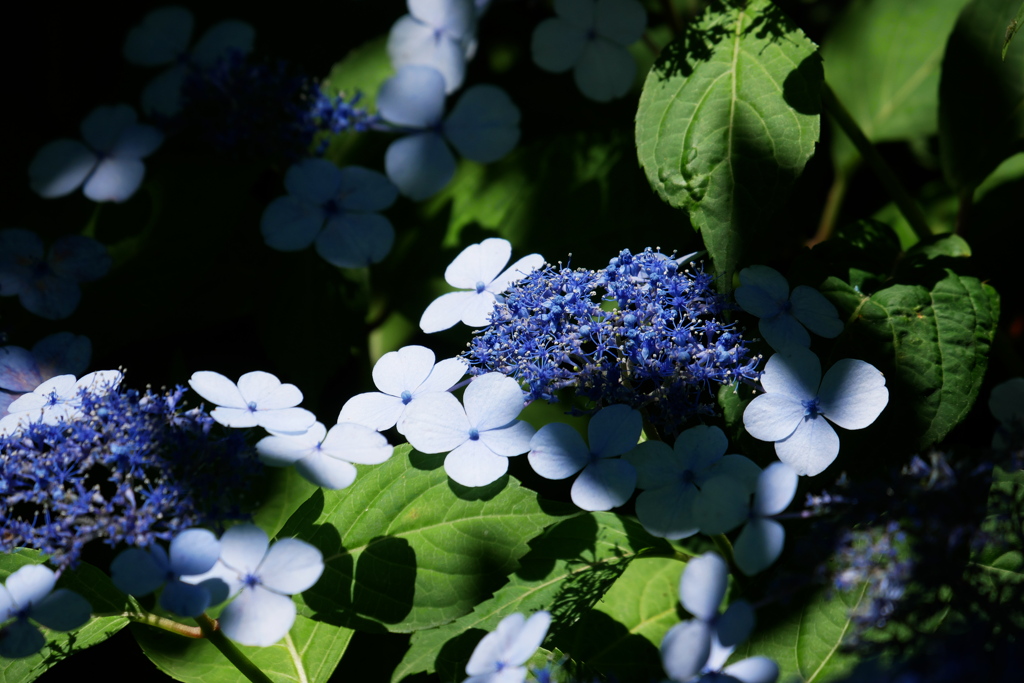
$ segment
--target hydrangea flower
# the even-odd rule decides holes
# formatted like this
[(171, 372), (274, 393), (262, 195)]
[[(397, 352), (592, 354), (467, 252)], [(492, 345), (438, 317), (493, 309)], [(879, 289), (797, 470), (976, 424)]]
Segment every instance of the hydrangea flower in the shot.
[(262, 371), (244, 373), (236, 384), (221, 374), (210, 371), (200, 371), (193, 374), (188, 383), (201, 397), (219, 406), (210, 413), (212, 418), (226, 427), (241, 428), (259, 426), (271, 432), (297, 434), (305, 432), (317, 421), (315, 415), (309, 411), (295, 406), (302, 401), (302, 393), (294, 384), (282, 384), (276, 376)]
[(520, 112), (504, 91), (493, 85), (477, 85), (465, 91), (448, 116), (444, 118), (445, 84), (443, 76), (432, 67), (408, 65), (400, 68), (397, 74), (382, 84), (377, 97), (378, 114), (398, 131), (408, 134), (392, 142), (385, 153), (385, 168), (387, 175), (402, 194), (417, 202), (432, 196), (448, 184), (455, 171), (455, 160), (449, 148), (448, 142), (464, 157), (482, 163), (490, 163), (502, 158), (512, 150), (518, 141)]
[(271, 545), (265, 531), (253, 525), (247, 524), (229, 528), (220, 538), (221, 550), (219, 560), (209, 572), (182, 578), (188, 582), (198, 584), (211, 579), (220, 579), (227, 585), (223, 595), (214, 595), (214, 603), (222, 597), (233, 598), (218, 617), (219, 628), (231, 639), (243, 645), (266, 647), (282, 639), (292, 627), (296, 614), (296, 605), (290, 596), (309, 589), (318, 581), (324, 569), (323, 556), (317, 548), (299, 539), (284, 538)]
[(816, 289), (803, 285), (798, 286), (790, 292), (789, 284), (779, 272), (769, 267), (757, 265), (743, 269), (739, 275), (741, 285), (734, 293), (737, 303), (747, 312), (760, 318), (759, 330), (768, 344), (779, 352), (792, 345), (808, 348), (810, 341), (807, 329), (822, 337), (833, 338), (843, 332), (844, 326), (835, 307)]
[(358, 268), (381, 262), (391, 249), (394, 239), (394, 230), (389, 220), (378, 212), (391, 206), (397, 197), (397, 190), (382, 174), (359, 166), (338, 167), (324, 159), (306, 159), (290, 167), (285, 176), (285, 185), (290, 195), (275, 199), (264, 211), (261, 222), (262, 235), (268, 246), (281, 251), (295, 251), (307, 248), (315, 242), (317, 253), (332, 265), (347, 268)]
[(530, 441), (529, 463), (540, 476), (554, 480), (564, 479), (581, 472), (571, 488), (571, 497), (574, 504), (587, 511), (609, 510), (625, 503), (635, 490), (638, 474), (629, 460), (616, 458), (636, 448), (643, 427), (641, 413), (623, 405), (612, 405), (595, 412), (588, 425), (589, 447), (574, 428), (565, 423), (550, 423), (540, 428)]
[(202, 409), (182, 410), (179, 403), (186, 390), (181, 387), (163, 394), (120, 388), (107, 390), (85, 387), (78, 389), (75, 417), (54, 425), (32, 420), (15, 435), (0, 435), (0, 541), (0, 554), (18, 547), (34, 548), (50, 556), (50, 562), (58, 567), (75, 566), (84, 547), (91, 542), (145, 547), (157, 540), (169, 540), (182, 529), (237, 519), (248, 513), (249, 496), (264, 470), (242, 435), (234, 432), (225, 438), (210, 432), (214, 421)]
[(46, 639), (32, 621), (55, 631), (72, 631), (84, 625), (91, 618), (91, 606), (83, 597), (67, 589), (53, 590), (58, 576), (50, 569), (41, 565), (26, 565), (14, 571), (8, 576), (4, 586), (0, 586), (0, 657), (11, 658), (23, 658), (36, 653), (45, 646)]
[(750, 492), (754, 491), (760, 468), (743, 455), (727, 454), (728, 440), (722, 430), (715, 426), (699, 425), (679, 434), (672, 448), (660, 441), (645, 441), (626, 457), (637, 470), (637, 487), (643, 490), (636, 500), (636, 512), (640, 522), (648, 532), (655, 536), (676, 540), (689, 537), (701, 530), (697, 521), (697, 510), (704, 505), (702, 488), (707, 481), (717, 476), (730, 475), (748, 487)]
[(748, 503), (750, 492), (747, 484), (728, 476), (720, 476), (708, 481), (703, 488), (706, 503), (697, 511), (697, 519), (702, 532), (709, 535), (727, 533), (741, 524), (746, 523), (734, 545), (734, 560), (741, 571), (749, 576), (759, 573), (774, 563), (784, 549), (785, 531), (781, 523), (769, 518), (783, 512), (792, 501), (797, 488), (798, 474), (784, 462), (770, 464), (758, 477), (752, 501)]
[(91, 342), (87, 337), (65, 332), (50, 335), (37, 342), (30, 351), (15, 345), (0, 347), (0, 419), (7, 414), (10, 403), (26, 393), (33, 391), (46, 380), (61, 374), (79, 375), (87, 368), (91, 354)]
[(423, 346), (414, 345), (384, 354), (374, 366), (372, 373), (374, 383), (380, 391), (359, 394), (349, 399), (343, 406), (337, 422), (355, 422), (379, 431), (389, 429), (398, 423), (407, 407), (420, 396), (434, 392), (446, 392), (458, 383), (466, 373), (467, 365), (461, 358), (445, 359), (436, 364), (434, 352)]
[(423, 332), (432, 333), (448, 329), (460, 321), (471, 327), (482, 327), (488, 325), (490, 316), (495, 304), (501, 301), (501, 294), (512, 284), (543, 265), (543, 257), (537, 253), (525, 256), (503, 270), (511, 255), (511, 244), (506, 240), (499, 238), (488, 238), (463, 250), (445, 270), (445, 280), (449, 285), (465, 291), (451, 292), (443, 295), (431, 303), (424, 312), (419, 323)]
[(41, 237), (27, 229), (12, 228), (0, 230), (0, 296), (18, 296), (23, 307), (31, 313), (50, 320), (67, 318), (77, 307), (81, 297), (80, 282), (89, 282), (100, 278), (108, 272), (112, 261), (105, 247), (93, 239), (78, 235), (65, 236), (54, 242), (47, 255)]
[(322, 423), (317, 422), (306, 432), (299, 435), (273, 435), (265, 437), (257, 443), (256, 448), (264, 464), (280, 467), (294, 464), (300, 475), (318, 486), (330, 489), (346, 488), (354, 482), (357, 472), (352, 463), (370, 465), (383, 463), (391, 457), (393, 450), (383, 435), (369, 427), (352, 422), (337, 424), (328, 431)]
[(163, 142), (164, 135), (153, 126), (138, 123), (135, 111), (132, 107), (123, 104), (97, 107), (82, 122), (81, 131), (84, 142), (70, 139), (59, 139), (49, 143), (38, 151), (29, 166), (30, 186), (43, 198), (53, 198), (67, 195), (81, 187), (86, 198), (98, 202), (123, 202), (132, 196), (141, 184), (145, 171), (142, 159), (154, 152)]
[(477, 13), (473, 0), (407, 0), (409, 14), (400, 17), (392, 27), (387, 42), (387, 52), (394, 68), (398, 70), (407, 65), (416, 65), (434, 68), (444, 78), (446, 94), (450, 94), (460, 88), (464, 79), (467, 58), (474, 47)]
[(464, 391), (464, 406), (449, 392), (435, 392), (424, 395), (408, 406), (398, 426), (400, 431), (414, 448), (424, 453), (449, 453), (444, 462), (445, 471), (451, 479), (465, 486), (484, 486), (497, 480), (507, 472), (509, 457), (527, 452), (535, 429), (526, 422), (516, 419), (524, 406), (522, 391), (514, 380), (497, 373), (489, 373), (473, 380)]
[(646, 13), (642, 5), (634, 0), (555, 0), (554, 9), (558, 16), (541, 22), (534, 31), (532, 42), (533, 61), (541, 68), (552, 73), (561, 73), (573, 69), (574, 80), (582, 93), (591, 100), (605, 102), (624, 96), (635, 80), (637, 67), (626, 47), (641, 38), (646, 26)]
[(779, 459), (791, 466), (798, 474), (812, 476), (821, 472), (833, 462), (839, 451), (839, 439), (829, 421), (845, 429), (862, 429), (873, 423), (889, 401), (884, 375), (873, 366), (863, 361), (852, 359), (843, 359), (835, 363), (822, 378), (819, 359), (810, 351), (796, 345), (770, 358), (760, 379), (766, 393), (755, 398), (744, 411), (743, 422), (748, 433), (761, 440), (775, 442), (775, 449)]
[(181, 581), (181, 576), (201, 574), (211, 570), (219, 558), (221, 550), (220, 543), (213, 533), (205, 529), (192, 528), (184, 530), (173, 538), (167, 551), (155, 543), (147, 550), (139, 548), (130, 548), (122, 552), (112, 561), (110, 569), (113, 582), (118, 589), (133, 596), (144, 596), (162, 588), (159, 603), (164, 609), (181, 616), (194, 617), (203, 613), (211, 603), (211, 590), (215, 588), (209, 584), (195, 585)]
[(32, 423), (57, 426), (64, 422), (69, 422), (83, 415), (83, 394), (101, 395), (117, 388), (123, 377), (119, 371), (109, 370), (90, 373), (77, 380), (73, 375), (61, 375), (52, 378), (37, 387), (30, 393), (24, 394), (8, 406), (8, 414), (0, 420), (0, 435), (9, 434), (21, 429)]
[(551, 613), (539, 610), (528, 619), (521, 613), (513, 613), (502, 619), (495, 630), (487, 635), (477, 644), (466, 667), (466, 673), (470, 676), (462, 683), (524, 683), (528, 672), (525, 664), (541, 645), (546, 637), (551, 621)]
[(142, 23), (129, 31), (123, 50), (126, 61), (141, 66), (154, 66), (171, 65), (144, 88), (142, 95), (142, 108), (148, 114), (168, 118), (176, 115), (182, 108), (182, 88), (188, 73), (212, 68), (229, 53), (248, 54), (252, 50), (255, 34), (254, 28), (248, 23), (236, 20), (226, 20), (211, 26), (192, 49), (188, 49), (194, 27), (194, 17), (188, 9), (177, 5), (157, 9), (147, 14)]

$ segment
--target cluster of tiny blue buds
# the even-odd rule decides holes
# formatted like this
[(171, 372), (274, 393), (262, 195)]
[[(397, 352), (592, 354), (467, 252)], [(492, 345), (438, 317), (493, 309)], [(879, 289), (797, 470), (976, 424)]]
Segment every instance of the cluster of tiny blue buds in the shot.
[(714, 386), (758, 379), (760, 356), (752, 355), (735, 325), (719, 319), (729, 305), (713, 288), (713, 279), (697, 263), (685, 268), (674, 259), (649, 248), (635, 256), (625, 249), (602, 271), (549, 266), (534, 271), (510, 287), (492, 313), (490, 325), (475, 337), (465, 355), (474, 374), (497, 371), (517, 379), (529, 393), (528, 400), (558, 401), (560, 391), (568, 389), (598, 406), (625, 404), (644, 410), (651, 424), (667, 436), (680, 432), (689, 416), (713, 413)]
[(157, 539), (169, 541), (177, 532), (198, 525), (218, 525), (222, 520), (246, 518), (242, 496), (254, 487), (263, 468), (253, 450), (236, 431), (224, 438), (211, 431), (213, 420), (203, 409), (182, 410), (179, 404), (185, 388), (179, 387), (163, 394), (120, 389), (96, 395), (84, 390), (80, 395), (82, 415), (72, 421), (49, 425), (36, 422), (0, 439), (0, 553), (8, 553), (19, 547), (35, 548), (49, 555), (55, 567), (75, 566), (87, 544), (97, 539), (109, 545), (147, 546)]
[(838, 566), (834, 579), (835, 588), (847, 591), (866, 583), (866, 592), (858, 608), (850, 615), (857, 629), (865, 630), (872, 627), (883, 628), (899, 602), (911, 577), (914, 564), (911, 560), (901, 558), (901, 554), (907, 556), (906, 539), (898, 523), (890, 522), (883, 526), (845, 532), (840, 539), (840, 546), (834, 558)]

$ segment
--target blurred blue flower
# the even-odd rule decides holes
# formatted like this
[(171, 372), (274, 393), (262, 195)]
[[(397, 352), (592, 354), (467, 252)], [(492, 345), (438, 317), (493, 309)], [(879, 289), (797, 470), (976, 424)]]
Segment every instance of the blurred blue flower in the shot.
[(227, 586), (224, 597), (232, 599), (218, 617), (219, 628), (230, 638), (243, 645), (267, 647), (274, 644), (283, 638), (293, 626), (297, 608), (291, 596), (309, 589), (318, 581), (324, 569), (323, 556), (317, 548), (299, 539), (284, 538), (271, 545), (266, 533), (254, 525), (246, 524), (229, 528), (220, 539), (221, 550), (219, 561), (208, 572), (182, 578), (189, 583), (200, 584), (211, 579), (221, 579)]
[(275, 199), (264, 211), (261, 222), (262, 233), (268, 246), (283, 251), (295, 251), (307, 248), (315, 242), (317, 253), (332, 265), (348, 268), (358, 268), (381, 262), (390, 250), (394, 240), (394, 230), (389, 220), (378, 212), (391, 206), (397, 197), (397, 190), (382, 174), (359, 166), (350, 166), (340, 169), (329, 161), (321, 159), (306, 159), (290, 167), (285, 176), (285, 185), (290, 195)]
[(448, 453), (444, 463), (445, 472), (455, 481), (465, 486), (484, 486), (497, 480), (508, 471), (508, 458), (529, 451), (534, 429), (527, 423), (517, 419), (524, 406), (522, 391), (514, 380), (497, 373), (490, 373), (475, 378), (464, 391), (464, 406), (449, 392), (431, 392), (409, 404), (397, 427), (415, 449), (424, 453)]
[(210, 570), (218, 560), (221, 550), (220, 543), (212, 532), (205, 529), (193, 528), (182, 531), (173, 538), (167, 552), (156, 542), (147, 550), (139, 548), (130, 548), (120, 553), (112, 562), (110, 568), (112, 581), (119, 590), (134, 596), (143, 596), (163, 588), (159, 600), (161, 607), (177, 615), (192, 617), (202, 614), (212, 602), (211, 590), (218, 595), (224, 591), (215, 584), (195, 585), (181, 581), (180, 576), (201, 574)]
[(164, 134), (152, 126), (138, 123), (133, 107), (122, 105), (96, 107), (81, 123), (81, 133), (85, 142), (69, 139), (59, 139), (43, 146), (31, 161), (29, 168), (30, 184), (33, 190), (45, 198), (61, 197), (71, 193), (81, 186), (86, 197), (97, 202), (123, 202), (132, 196), (141, 184), (145, 171), (142, 159), (154, 152), (163, 142)]
[(236, 384), (221, 374), (211, 371), (200, 371), (193, 374), (188, 384), (203, 398), (218, 406), (210, 414), (217, 422), (227, 427), (240, 428), (260, 426), (272, 433), (301, 434), (310, 428), (316, 421), (315, 415), (307, 410), (296, 407), (302, 400), (302, 393), (294, 384), (282, 384), (276, 376), (262, 371), (255, 371), (243, 374)]
[(537, 26), (532, 36), (532, 53), (534, 61), (541, 69), (558, 74), (573, 69), (574, 79), (581, 92), (590, 99), (600, 102), (606, 102), (626, 95), (636, 78), (637, 66), (627, 47), (641, 38), (646, 27), (646, 12), (643, 6), (635, 0), (555, 0), (554, 7), (557, 17), (546, 19)]
[(512, 284), (543, 265), (543, 257), (538, 254), (527, 255), (505, 269), (511, 254), (511, 244), (506, 240), (499, 238), (489, 238), (480, 243), (468, 246), (449, 265), (445, 272), (445, 280), (451, 286), (467, 291), (451, 292), (443, 295), (431, 303), (421, 316), (420, 327), (424, 332), (431, 333), (448, 329), (461, 321), (470, 327), (482, 327), (488, 325), (491, 313), (496, 303), (501, 301), (501, 294)]
[(815, 354), (799, 346), (791, 346), (784, 352), (773, 355), (768, 361), (761, 377), (761, 383), (766, 393), (755, 398), (745, 409), (743, 419), (747, 432), (760, 440), (773, 441), (779, 459), (791, 466), (798, 474), (812, 476), (821, 472), (835, 460), (839, 450), (839, 438), (828, 420), (845, 429), (862, 429), (872, 424), (887, 404), (888, 398), (884, 375), (873, 366), (863, 361), (852, 359), (842, 359), (835, 363), (822, 378), (819, 360)]
[(647, 440), (625, 457), (637, 468), (637, 487), (643, 490), (636, 500), (636, 512), (640, 522), (648, 532), (655, 536), (676, 540), (689, 537), (699, 532), (696, 510), (703, 505), (704, 499), (702, 488), (708, 479), (725, 474), (733, 476), (753, 491), (761, 469), (745, 456), (734, 454), (725, 455), (729, 443), (723, 431), (716, 426), (699, 425), (678, 434), (673, 448), (660, 441)]
[(14, 571), (8, 576), (4, 586), (0, 586), (0, 657), (15, 659), (26, 657), (36, 653), (45, 645), (46, 640), (32, 620), (49, 629), (60, 631), (72, 631), (84, 625), (91, 618), (91, 606), (83, 597), (67, 589), (53, 590), (58, 576), (50, 569), (41, 565), (26, 565)]
[(823, 337), (834, 338), (843, 331), (844, 326), (835, 307), (816, 289), (801, 284), (790, 292), (788, 281), (778, 272), (770, 267), (757, 265), (743, 269), (739, 275), (741, 285), (734, 293), (736, 300), (744, 310), (760, 319), (759, 330), (768, 344), (779, 352), (792, 345), (807, 347), (811, 344), (806, 328)]
[(66, 318), (76, 309), (81, 297), (80, 282), (89, 282), (100, 278), (109, 271), (112, 261), (106, 247), (91, 238), (79, 235), (69, 235), (58, 239), (51, 247), (48, 254), (40, 237), (32, 231), (19, 228), (0, 229), (0, 296), (18, 296), (21, 303), (27, 310), (46, 319), (55, 320)]
[(192, 49), (188, 49), (193, 30), (194, 18), (188, 9), (178, 6), (170, 6), (157, 9), (147, 14), (142, 23), (129, 31), (123, 50), (126, 61), (141, 66), (154, 66), (171, 65), (144, 88), (142, 95), (142, 108), (145, 113), (167, 119), (178, 114), (182, 107), (182, 88), (189, 73), (210, 68), (232, 51), (247, 55), (252, 50), (255, 34), (254, 28), (248, 23), (236, 20), (226, 20), (211, 26)]
[(431, 67), (441, 74), (445, 82), (445, 93), (450, 94), (460, 88), (464, 79), (466, 62), (475, 46), (477, 11), (472, 0), (407, 0), (409, 13), (398, 19), (391, 29), (387, 43), (387, 52), (396, 71), (407, 65)]
[(494, 631), (483, 637), (474, 650), (466, 667), (466, 673), (470, 676), (462, 683), (524, 683), (528, 672), (525, 664), (543, 643), (551, 622), (551, 614), (546, 611), (538, 611), (528, 619), (521, 613), (513, 613), (502, 619)]
[(399, 422), (407, 406), (418, 397), (433, 392), (448, 392), (466, 373), (467, 365), (462, 358), (445, 359), (436, 364), (433, 351), (422, 346), (407, 346), (385, 354), (374, 365), (372, 373), (374, 383), (380, 391), (363, 393), (352, 397), (344, 404), (338, 418), (338, 422), (355, 422), (379, 431), (389, 429)]
[(616, 458), (636, 448), (643, 428), (641, 413), (623, 405), (612, 405), (601, 409), (592, 416), (588, 425), (589, 448), (575, 428), (563, 423), (550, 423), (540, 428), (530, 441), (529, 463), (540, 476), (554, 480), (564, 479), (581, 472), (571, 488), (571, 500), (579, 507), (587, 511), (609, 510), (625, 503), (634, 492), (638, 474), (629, 460)]
[(261, 460), (266, 464), (277, 467), (294, 465), (301, 476), (319, 486), (330, 489), (346, 488), (354, 482), (357, 472), (352, 463), (370, 465), (383, 463), (391, 457), (393, 449), (382, 434), (367, 426), (352, 422), (337, 424), (328, 431), (322, 423), (316, 422), (307, 432), (297, 435), (273, 435), (265, 437), (257, 443), (256, 448)]
[(385, 153), (385, 171), (402, 194), (416, 201), (431, 197), (448, 184), (455, 171), (455, 160), (447, 143), (452, 144), (463, 157), (482, 163), (490, 163), (502, 158), (512, 150), (518, 141), (520, 112), (505, 92), (496, 86), (478, 85), (465, 90), (448, 117), (444, 119), (445, 84), (443, 76), (432, 67), (410, 65), (404, 66), (381, 86), (377, 98), (378, 111), (381, 118), (394, 126), (396, 131), (408, 134), (392, 142)]
[(10, 403), (54, 376), (65, 374), (78, 375), (84, 372), (88, 365), (91, 354), (91, 342), (87, 337), (65, 332), (50, 335), (37, 342), (30, 351), (14, 345), (0, 347), (0, 419), (7, 414)]

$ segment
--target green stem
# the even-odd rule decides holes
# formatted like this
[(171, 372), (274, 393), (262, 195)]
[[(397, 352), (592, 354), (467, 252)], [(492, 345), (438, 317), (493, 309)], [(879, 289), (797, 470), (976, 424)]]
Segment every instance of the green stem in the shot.
[(218, 623), (204, 613), (195, 618), (204, 635), (249, 681), (255, 683), (272, 683), (271, 679), (246, 657), (220, 630)]
[(94, 617), (124, 617), (133, 622), (143, 624), (183, 636), (195, 639), (203, 638), (204, 636), (200, 628), (186, 625), (168, 618), (147, 612), (118, 612), (114, 613), (94, 613)]
[(725, 534), (717, 534), (709, 536), (719, 552), (730, 566), (734, 566), (734, 552), (731, 543)]
[(839, 210), (846, 193), (848, 173), (844, 170), (837, 170), (832, 186), (830, 187), (816, 234), (807, 242), (806, 246), (810, 247), (830, 239), (835, 230), (836, 222), (839, 215)]
[(890, 168), (881, 157), (850, 114), (838, 100), (834, 92), (827, 83), (823, 83), (822, 92), (823, 105), (858, 150), (864, 160), (893, 199), (919, 239), (927, 239), (932, 233), (922, 212)]

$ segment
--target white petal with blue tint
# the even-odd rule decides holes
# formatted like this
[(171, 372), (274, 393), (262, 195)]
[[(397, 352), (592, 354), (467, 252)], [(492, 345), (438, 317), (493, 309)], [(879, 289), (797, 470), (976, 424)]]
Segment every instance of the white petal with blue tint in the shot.
[(230, 603), (224, 609), (218, 619), (219, 628), (230, 638), (243, 645), (265, 647), (275, 644), (287, 634), (294, 622), (296, 611), (295, 602), (290, 598), (258, 586), (245, 589)]
[(52, 246), (47, 258), (47, 262), (51, 270), (60, 277), (82, 282), (94, 281), (106, 275), (112, 264), (112, 259), (106, 247), (95, 240), (81, 235), (67, 235), (58, 239)]
[(302, 477), (316, 485), (327, 489), (336, 490), (346, 488), (354, 483), (357, 475), (357, 470), (352, 464), (329, 456), (321, 452), (315, 452), (295, 463), (296, 470)]
[(385, 153), (385, 168), (388, 177), (402, 194), (415, 201), (426, 199), (438, 193), (449, 183), (455, 172), (455, 160), (448, 146), (440, 136), (433, 132), (425, 132), (405, 136), (394, 141), (388, 147)]
[(760, 379), (765, 392), (782, 394), (801, 400), (811, 399), (817, 395), (821, 379), (820, 363), (816, 355), (808, 349), (793, 347), (782, 353), (776, 353), (770, 357)]
[(822, 337), (833, 338), (839, 335), (845, 327), (838, 316), (838, 312), (834, 305), (817, 290), (804, 284), (794, 288), (790, 296), (793, 316), (810, 331)]
[(753, 513), (760, 516), (769, 516), (776, 515), (784, 511), (792, 501), (798, 485), (798, 475), (793, 469), (784, 463), (780, 462), (769, 465), (758, 478), (756, 491), (752, 508)]
[(530, 442), (536, 431), (534, 427), (525, 421), (517, 420), (504, 427), (480, 431), (480, 440), (497, 455), (509, 457), (526, 453), (530, 448)]
[(813, 476), (823, 471), (835, 460), (839, 450), (839, 439), (833, 427), (822, 416), (801, 422), (793, 434), (785, 439), (777, 441), (775, 446), (777, 455), (781, 461), (787, 464), (801, 476)]
[(335, 198), (343, 184), (343, 178), (341, 170), (333, 163), (324, 159), (316, 159), (312, 158), (303, 160), (290, 166), (285, 175), (284, 183), (287, 191), (296, 198), (310, 204), (321, 205)]
[(689, 620), (676, 625), (667, 632), (662, 641), (660, 650), (663, 668), (672, 680), (680, 682), (687, 681), (700, 672), (707, 660), (711, 650), (712, 628), (706, 623), (699, 620)]
[(777, 271), (767, 266), (755, 265), (741, 270), (739, 276), (741, 284), (734, 292), (734, 296), (738, 304), (747, 312), (757, 317), (761, 318), (774, 316), (781, 312), (789, 297), (790, 291), (788, 281)]
[(440, 453), (450, 451), (468, 439), (470, 424), (462, 405), (456, 397), (448, 393), (439, 392), (427, 394), (417, 400), (410, 403), (398, 424), (399, 430), (414, 448), (424, 453)]
[(444, 464), (445, 471), (451, 479), (460, 484), (471, 487), (484, 486), (494, 482), (505, 474), (508, 468), (508, 458), (497, 455), (492, 451), (481, 441), (475, 441), (467, 440), (461, 445), (451, 451), (445, 459)]
[(285, 538), (278, 541), (268, 549), (259, 566), (259, 577), (262, 584), (276, 592), (290, 595), (302, 592), (309, 589), (319, 580), (324, 568), (322, 553), (314, 546), (295, 538)]
[(158, 75), (144, 87), (140, 98), (142, 111), (151, 116), (157, 116), (169, 118), (178, 114), (182, 109), (181, 93), (187, 74), (186, 66), (178, 64), (167, 69)]
[(322, 258), (336, 267), (349, 268), (362, 268), (383, 261), (390, 251), (394, 242), (395, 234), (392, 224), (386, 217), (375, 213), (345, 213), (329, 220), (315, 240), (316, 251)]
[(145, 171), (144, 163), (136, 159), (120, 159), (109, 157), (102, 160), (85, 183), (83, 189), (84, 195), (91, 200), (98, 202), (111, 201), (119, 203), (125, 201), (133, 195), (141, 184)]
[(61, 139), (47, 144), (38, 151), (29, 166), (30, 187), (43, 198), (54, 198), (68, 195), (82, 185), (99, 161), (98, 157), (87, 147), (77, 140)]
[(543, 267), (544, 263), (544, 258), (539, 254), (530, 254), (518, 260), (497, 276), (487, 287), (488, 291), (498, 294), (504, 291), (513, 283), (522, 279), (532, 271)]
[(471, 425), (481, 431), (505, 426), (518, 417), (524, 406), (524, 396), (521, 388), (515, 380), (500, 373), (492, 372), (476, 377), (465, 390), (463, 402)]
[(728, 567), (720, 556), (711, 551), (688, 561), (679, 585), (680, 601), (684, 608), (694, 616), (704, 621), (710, 621), (718, 615), (720, 605), (725, 596), (728, 580)]
[(578, 432), (569, 425), (562, 423), (550, 423), (540, 428), (531, 440), (528, 461), (535, 472), (546, 479), (559, 480), (567, 478), (579, 471), (588, 463), (590, 456), (589, 449)]
[(493, 310), (496, 300), (492, 293), (486, 292), (479, 294), (475, 292), (459, 291), (445, 294), (431, 302), (422, 315), (419, 324), (422, 330), (427, 333), (432, 333), (448, 329), (461, 321), (468, 326), (481, 327), (488, 325), (490, 315)]
[(742, 482), (729, 476), (718, 476), (706, 481), (701, 488), (701, 492), (694, 505), (694, 518), (702, 533), (706, 535), (713, 535), (730, 532), (748, 519), (750, 507), (749, 501), (750, 493), (746, 485)]
[(137, 116), (135, 112), (129, 105), (122, 105), (100, 106), (95, 108), (83, 121), (80, 127), (83, 139), (93, 150), (103, 153), (111, 153), (125, 129), (137, 123)]
[(769, 658), (761, 656), (757, 656), (742, 660), (723, 669), (723, 673), (737, 679), (743, 683), (775, 683), (779, 675), (779, 669), (777, 664)]
[(686, 488), (670, 485), (641, 492), (636, 501), (637, 516), (644, 527), (649, 533), (655, 536), (672, 540), (687, 538), (698, 533), (699, 529), (693, 514), (693, 506), (698, 494), (697, 489), (691, 486)]
[(377, 171), (354, 165), (341, 168), (339, 176), (340, 180), (339, 184), (340, 194), (337, 198), (339, 205), (347, 211), (368, 212), (376, 212), (389, 208), (395, 201), (398, 195), (397, 188), (382, 174)]
[(444, 111), (445, 95), (444, 78), (437, 70), (423, 66), (410, 65), (399, 68), (397, 74), (382, 84), (376, 99), (378, 112), (383, 119), (395, 125), (417, 128), (429, 128), (441, 122)]
[(785, 538), (785, 532), (783, 526), (773, 519), (755, 518), (748, 522), (734, 544), (735, 561), (737, 565), (744, 574), (751, 576), (761, 572), (775, 562), (783, 550)]
[(745, 409), (743, 415), (744, 428), (751, 436), (764, 441), (778, 441), (792, 435), (804, 419), (806, 410), (801, 401), (786, 395), (770, 393), (757, 396)]
[(780, 350), (788, 349), (795, 346), (806, 348), (810, 346), (810, 336), (806, 329), (791, 315), (786, 312), (772, 317), (762, 317), (759, 322), (758, 329), (764, 339), (773, 349)]
[(297, 251), (309, 247), (323, 228), (325, 217), (323, 209), (299, 200), (293, 196), (282, 196), (272, 201), (264, 211), (261, 220), (261, 230), (265, 243), (272, 248), (282, 251)]
[(852, 359), (840, 359), (826, 373), (819, 392), (821, 411), (828, 419), (844, 429), (862, 429), (873, 423), (888, 403), (888, 391), (885, 385), (884, 375), (873, 366), (863, 361)]
[(591, 417), (588, 427), (590, 450), (596, 457), (605, 458), (623, 454), (637, 446), (643, 427), (641, 413), (625, 405), (612, 405), (601, 409)]
[(443, 124), (444, 134), (459, 153), (466, 158), (482, 163), (491, 163), (504, 157), (514, 148), (520, 137), (520, 112), (505, 91), (493, 85), (477, 85), (464, 92)]
[(627, 502), (635, 490), (636, 480), (636, 471), (627, 460), (606, 458), (591, 463), (585, 467), (572, 485), (571, 496), (572, 502), (582, 509), (590, 511), (610, 510)]
[(409, 15), (405, 15), (396, 21), (389, 33), (386, 47), (389, 58), (396, 69), (418, 66), (435, 70), (442, 78), (444, 91), (448, 94), (456, 91), (462, 84), (465, 76), (466, 56), (462, 42)]

